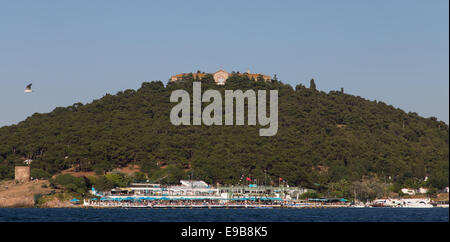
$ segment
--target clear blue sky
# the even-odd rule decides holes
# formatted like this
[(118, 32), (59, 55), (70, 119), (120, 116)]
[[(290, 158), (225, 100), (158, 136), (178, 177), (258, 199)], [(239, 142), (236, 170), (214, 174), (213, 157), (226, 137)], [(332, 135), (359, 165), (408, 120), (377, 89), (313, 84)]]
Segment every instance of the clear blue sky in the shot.
[[(412, 111), (426, 117), (434, 116), (449, 123), (449, 0), (414, 0), (292, 1), (117, 1), (20, 1), (0, 1), (0, 126), (14, 124), (37, 112), (46, 113), (59, 106), (67, 106), (77, 102), (87, 103), (104, 95), (126, 89), (137, 89), (144, 80), (166, 80), (173, 74), (200, 70), (211, 73), (219, 69), (258, 72), (270, 75), (276, 74), (281, 80), (294, 86), (299, 83), (308, 85), (311, 78), (315, 78), (318, 89), (328, 92), (344, 87), (346, 92), (373, 100), (380, 100), (406, 111)], [(31, 79), (35, 92), (29, 95), (22, 92)]]

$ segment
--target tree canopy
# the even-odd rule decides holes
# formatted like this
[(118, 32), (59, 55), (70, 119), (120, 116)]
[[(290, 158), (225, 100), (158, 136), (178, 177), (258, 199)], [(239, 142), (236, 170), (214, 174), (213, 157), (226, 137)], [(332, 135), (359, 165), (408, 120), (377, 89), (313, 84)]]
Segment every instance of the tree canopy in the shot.
[[(172, 90), (183, 89), (191, 93), (194, 79), (191, 75), (178, 82), (169, 82), (166, 86), (160, 81), (144, 82), (138, 90), (123, 90), (114, 95), (109, 94), (86, 105), (76, 103), (67, 107), (59, 107), (46, 114), (36, 113), (18, 124), (0, 128), (0, 179), (9, 179), (13, 177), (14, 166), (27, 158), (34, 159), (30, 166), (39, 177), (45, 177), (71, 167), (76, 167), (81, 171), (95, 171), (99, 174), (130, 164), (140, 165), (141, 169), (152, 181), (164, 183), (178, 183), (179, 179), (191, 177), (204, 180), (209, 183), (235, 184), (241, 182), (242, 177), (250, 177), (276, 185), (280, 177), (291, 184), (315, 188), (314, 184), (336, 183), (342, 180), (357, 181), (364, 177), (375, 177), (402, 184), (412, 179), (422, 179), (428, 175), (435, 187), (448, 186), (449, 154), (449, 126), (433, 117), (424, 118), (415, 113), (409, 113), (379, 101), (372, 101), (337, 91), (323, 92), (316, 89), (312, 79), (310, 89), (301, 84), (294, 88), (277, 80), (266, 82), (234, 74), (230, 76), (225, 85), (216, 86), (211, 74), (202, 79), (202, 89), (217, 89), (223, 94), (225, 90), (241, 89), (268, 90), (277, 89), (279, 96), (279, 125), (277, 135), (269, 137), (259, 137), (260, 126), (173, 126), (169, 119), (170, 110), (177, 103), (169, 103)], [(113, 186), (107, 180), (100, 180), (103, 187)], [(127, 182), (118, 177), (109, 177), (117, 183)]]

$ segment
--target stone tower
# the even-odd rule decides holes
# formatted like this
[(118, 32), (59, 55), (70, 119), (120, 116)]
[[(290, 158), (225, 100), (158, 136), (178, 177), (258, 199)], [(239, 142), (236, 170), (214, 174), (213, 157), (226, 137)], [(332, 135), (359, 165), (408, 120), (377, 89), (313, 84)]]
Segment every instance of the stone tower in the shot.
[(30, 167), (28, 166), (16, 166), (15, 169), (15, 181), (23, 182), (27, 182), (30, 181)]

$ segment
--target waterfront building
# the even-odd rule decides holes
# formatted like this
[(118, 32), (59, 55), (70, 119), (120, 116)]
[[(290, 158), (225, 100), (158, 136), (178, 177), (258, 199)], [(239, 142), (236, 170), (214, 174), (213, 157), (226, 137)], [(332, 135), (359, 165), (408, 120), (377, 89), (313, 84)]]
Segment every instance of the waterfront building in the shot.
[(113, 196), (159, 196), (168, 195), (164, 193), (168, 190), (164, 188), (159, 184), (145, 183), (131, 183), (129, 187), (121, 188), (115, 188), (110, 191), (108, 195)]
[(257, 186), (254, 184), (246, 186), (222, 186), (214, 187), (209, 185), (203, 181), (197, 180), (181, 180), (180, 185), (168, 186), (163, 186), (159, 184), (145, 183), (132, 183), (130, 186), (121, 188), (115, 188), (103, 193), (100, 193), (93, 188), (90, 194), (112, 198), (135, 197), (148, 197), (156, 199), (163, 197), (166, 199), (204, 199), (217, 200), (248, 199), (256, 200), (261, 199), (291, 200), (296, 199), (302, 194), (308, 191), (308, 189), (297, 187), (289, 187)]
[(271, 186), (258, 186), (251, 184), (252, 185), (244, 186), (246, 185), (228, 186), (220, 187), (218, 191), (222, 194), (227, 194), (227, 198), (231, 198), (260, 197), (279, 198), (286, 199), (297, 199), (302, 194), (308, 191), (308, 189), (299, 187), (285, 187), (281, 186), (277, 187)]
[(335, 198), (314, 200), (300, 200), (298, 196), (310, 190), (299, 187), (289, 187), (281, 186), (277, 187), (269, 186), (259, 186), (256, 184), (243, 185), (221, 186), (219, 184), (215, 187), (209, 185), (203, 181), (197, 180), (181, 180), (179, 185), (169, 186), (164, 186), (159, 184), (143, 183), (132, 183), (129, 187), (119, 188), (115, 188), (107, 192), (99, 193), (93, 188), (91, 193), (97, 195), (97, 198), (82, 201), (85, 206), (109, 207), (148, 207), (157, 208), (190, 207), (205, 208), (222, 207), (231, 208), (280, 207), (293, 207), (297, 208), (306, 207), (338, 207), (347, 206), (347, 200), (339, 198)]

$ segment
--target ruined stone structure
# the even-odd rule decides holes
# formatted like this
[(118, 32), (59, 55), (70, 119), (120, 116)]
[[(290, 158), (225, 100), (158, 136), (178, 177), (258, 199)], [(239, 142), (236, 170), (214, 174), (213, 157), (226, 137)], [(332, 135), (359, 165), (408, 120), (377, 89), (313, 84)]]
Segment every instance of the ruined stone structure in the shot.
[(28, 166), (16, 166), (15, 169), (15, 181), (23, 182), (27, 182), (30, 181), (30, 167)]
[[(208, 73), (214, 76), (213, 77), (217, 85), (224, 85), (226, 81), (232, 74), (229, 73), (221, 69), (216, 72), (212, 73)], [(198, 79), (200, 80), (206, 76), (208, 74), (202, 73), (181, 73), (183, 74), (178, 74), (171, 77), (170, 81), (175, 81), (182, 80), (182, 78), (186, 76), (191, 74), (192, 75), (194, 79)], [(271, 81), (272, 79), (270, 76), (256, 73), (250, 73), (250, 71), (246, 72), (248, 73), (236, 73), (237, 75), (250, 77), (249, 78), (251, 79), (258, 80), (258, 78), (262, 78), (265, 81)]]

